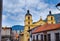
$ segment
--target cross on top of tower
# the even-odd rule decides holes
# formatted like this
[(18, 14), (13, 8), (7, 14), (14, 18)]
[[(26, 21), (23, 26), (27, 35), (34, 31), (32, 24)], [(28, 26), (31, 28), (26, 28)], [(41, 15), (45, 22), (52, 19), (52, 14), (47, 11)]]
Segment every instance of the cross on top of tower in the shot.
[(27, 10), (28, 15), (29, 14), (29, 10)]
[(50, 10), (48, 16), (53, 16)]
[(27, 12), (26, 16), (30, 15), (31, 16), (32, 16), (29, 11), (28, 9)]
[(51, 15), (51, 11), (49, 11), (50, 16)]

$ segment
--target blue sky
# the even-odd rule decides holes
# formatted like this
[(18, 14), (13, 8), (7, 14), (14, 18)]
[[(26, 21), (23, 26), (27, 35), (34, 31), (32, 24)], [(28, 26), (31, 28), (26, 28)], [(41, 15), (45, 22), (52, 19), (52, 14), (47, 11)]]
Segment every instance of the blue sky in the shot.
[(24, 23), (25, 15), (28, 9), (30, 10), (30, 12), (32, 15), (33, 22), (35, 22), (39, 20), (41, 15), (43, 20), (44, 20), (49, 13), (50, 9), (52, 12), (52, 14), (60, 13), (60, 12), (55, 6), (56, 4), (60, 2), (60, 0), (3, 0), (3, 9), (2, 20), (2, 24), (3, 28), (5, 26), (10, 26), (10, 27), (14, 25), (24, 25)]

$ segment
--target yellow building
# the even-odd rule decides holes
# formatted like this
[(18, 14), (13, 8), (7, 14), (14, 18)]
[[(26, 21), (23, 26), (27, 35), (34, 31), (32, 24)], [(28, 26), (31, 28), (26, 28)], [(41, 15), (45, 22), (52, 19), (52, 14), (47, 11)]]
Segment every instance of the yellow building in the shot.
[(32, 23), (33, 19), (32, 21), (32, 16), (29, 12), (29, 10), (27, 10), (27, 14), (25, 15), (25, 19), (24, 23), (25, 21), (24, 33), (24, 41), (29, 41), (29, 34), (28, 30), (32, 28)]
[(28, 30), (29, 30), (37, 26), (47, 24), (45, 23), (51, 24), (55, 24), (56, 23), (54, 17), (51, 13), (51, 11), (49, 11), (49, 15), (47, 16), (46, 20), (42, 20), (42, 17), (40, 17), (39, 21), (35, 22), (33, 22), (32, 16), (29, 11), (30, 10), (27, 10), (27, 14), (26, 12), (24, 23), (25, 23), (24, 31), (23, 35), (24, 33), (24, 39), (22, 40), (27, 41), (29, 41), (30, 37)]

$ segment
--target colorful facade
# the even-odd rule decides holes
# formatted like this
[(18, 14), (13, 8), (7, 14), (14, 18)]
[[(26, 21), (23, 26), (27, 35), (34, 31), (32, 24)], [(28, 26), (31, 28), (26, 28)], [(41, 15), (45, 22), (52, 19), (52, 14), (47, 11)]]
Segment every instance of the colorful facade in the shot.
[(30, 39), (30, 33), (28, 32), (29, 30), (41, 25), (43, 25), (47, 23), (50, 24), (55, 24), (56, 23), (55, 18), (51, 13), (51, 11), (49, 11), (49, 15), (47, 16), (46, 20), (43, 20), (41, 16), (40, 19), (40, 20), (36, 22), (33, 22), (32, 16), (29, 11), (30, 10), (27, 10), (27, 14), (25, 16), (25, 21), (24, 19), (25, 24), (24, 31), (24, 41), (29, 41)]

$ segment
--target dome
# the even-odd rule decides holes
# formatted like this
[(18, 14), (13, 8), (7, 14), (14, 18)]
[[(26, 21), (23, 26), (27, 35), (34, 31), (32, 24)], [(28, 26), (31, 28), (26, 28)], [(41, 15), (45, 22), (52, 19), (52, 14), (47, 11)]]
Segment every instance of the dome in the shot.
[(27, 10), (27, 14), (24, 16), (29, 16), (27, 15), (32, 16), (29, 12), (29, 10)]

